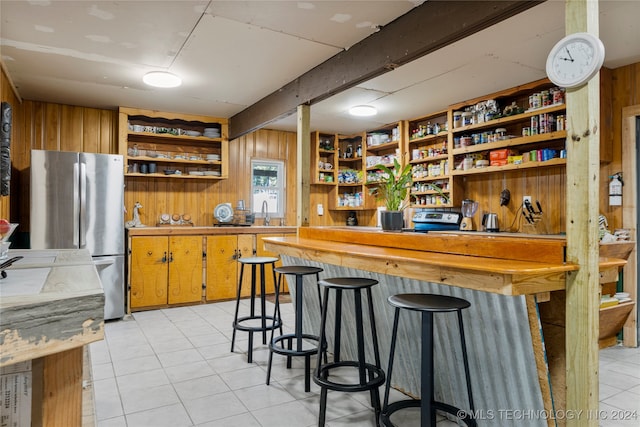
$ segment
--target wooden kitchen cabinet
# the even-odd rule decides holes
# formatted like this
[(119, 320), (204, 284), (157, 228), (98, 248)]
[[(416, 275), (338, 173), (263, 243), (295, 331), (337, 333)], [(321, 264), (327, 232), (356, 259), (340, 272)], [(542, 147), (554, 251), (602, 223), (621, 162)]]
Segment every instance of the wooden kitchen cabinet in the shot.
[[(196, 304), (214, 301), (236, 299), (241, 266), (238, 261), (239, 257), (266, 256), (279, 256), (263, 249), (262, 237), (281, 237), (295, 233), (295, 227), (275, 233), (260, 233), (245, 227), (236, 234), (227, 234), (232, 230), (211, 227), (202, 231), (189, 227), (146, 227), (128, 229), (128, 312), (175, 305)], [(242, 297), (250, 297), (251, 269), (248, 265), (243, 278)], [(270, 267), (265, 267), (268, 275), (266, 293), (271, 294), (275, 292)], [(259, 285), (260, 273), (257, 268), (257, 280)]]
[[(246, 234), (240, 235), (228, 235), (206, 236), (206, 300), (209, 301), (232, 299), (237, 296), (238, 279), (240, 271), (239, 257), (248, 257), (253, 256), (254, 250), (254, 235)], [(250, 296), (250, 276), (246, 273), (243, 282), (243, 289), (242, 296)]]
[(130, 309), (147, 308), (202, 301), (203, 277), (202, 236), (142, 236), (130, 238), (130, 268), (129, 275)]

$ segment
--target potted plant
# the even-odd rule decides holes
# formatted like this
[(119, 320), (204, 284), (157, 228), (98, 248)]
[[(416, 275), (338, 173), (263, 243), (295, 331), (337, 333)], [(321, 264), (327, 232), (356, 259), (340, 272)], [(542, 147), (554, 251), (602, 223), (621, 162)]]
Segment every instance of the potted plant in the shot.
[(370, 192), (375, 196), (377, 200), (383, 201), (387, 211), (381, 212), (381, 221), (382, 229), (386, 231), (400, 231), (403, 227), (403, 211), (406, 207), (408, 203), (407, 197), (412, 181), (412, 172), (410, 163), (402, 167), (396, 158), (394, 158), (394, 163), (392, 168), (382, 164), (375, 165), (382, 172), (379, 176), (380, 179), (375, 187), (371, 188)]

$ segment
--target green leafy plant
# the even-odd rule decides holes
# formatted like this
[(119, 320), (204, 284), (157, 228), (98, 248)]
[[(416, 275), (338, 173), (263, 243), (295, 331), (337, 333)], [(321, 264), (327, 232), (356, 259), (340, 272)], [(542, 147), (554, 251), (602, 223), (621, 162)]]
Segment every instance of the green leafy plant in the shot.
[(394, 160), (393, 169), (380, 163), (374, 167), (383, 171), (380, 175), (381, 179), (376, 186), (370, 189), (370, 193), (375, 196), (377, 200), (383, 201), (386, 207), (387, 211), (400, 211), (407, 207), (408, 203), (407, 196), (411, 186), (412, 176), (412, 172), (410, 163), (402, 167), (395, 157)]

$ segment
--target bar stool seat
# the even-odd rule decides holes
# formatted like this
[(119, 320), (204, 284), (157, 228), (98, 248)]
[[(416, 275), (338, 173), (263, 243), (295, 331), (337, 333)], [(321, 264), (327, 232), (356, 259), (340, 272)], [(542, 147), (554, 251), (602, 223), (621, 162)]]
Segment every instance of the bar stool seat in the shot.
[[(324, 289), (322, 315), (320, 330), (320, 341), (324, 342), (326, 338), (325, 328), (327, 319), (329, 290), (335, 291), (335, 326), (333, 352), (333, 362), (323, 363), (319, 348), (318, 352), (317, 365), (313, 379), (315, 383), (321, 387), (319, 419), (318, 425), (321, 427), (325, 425), (327, 394), (328, 390), (348, 392), (370, 391), (371, 403), (375, 413), (375, 419), (378, 420), (380, 413), (380, 400), (378, 387), (385, 382), (385, 373), (381, 367), (377, 334), (375, 321), (371, 288), (379, 282), (373, 279), (354, 277), (342, 277), (320, 280), (320, 284)], [(340, 355), (342, 316), (342, 291), (354, 291), (355, 310), (354, 308), (355, 321), (351, 326), (355, 327), (357, 350), (356, 360), (342, 360)], [(365, 354), (365, 343), (363, 323), (362, 296), (362, 290), (366, 293), (371, 332), (371, 340), (373, 348), (374, 358), (373, 363), (367, 361)], [(358, 375), (357, 382), (340, 381), (340, 374), (330, 378), (331, 371), (340, 368), (354, 368)]]
[[(282, 277), (286, 275), (295, 275), (295, 326), (294, 333), (282, 334), (274, 338), (274, 330), (272, 330), (269, 346), (270, 351), (267, 372), (266, 384), (269, 385), (270, 381), (273, 353), (287, 356), (287, 368), (291, 368), (291, 357), (305, 356), (305, 391), (310, 392), (310, 357), (318, 352), (318, 345), (311, 345), (312, 342), (320, 343), (320, 336), (304, 333), (302, 325), (303, 317), (303, 282), (304, 276), (311, 275), (315, 275), (320, 310), (322, 310), (322, 302), (320, 293), (319, 278), (319, 273), (324, 270), (318, 267), (298, 265), (286, 266), (276, 267), (275, 270), (279, 275), (276, 289), (275, 310), (279, 310), (279, 302), (281, 287)], [(283, 343), (288, 342), (287, 348)], [(295, 349), (293, 344), (295, 341)]]
[[(247, 362), (252, 363), (253, 337), (253, 332), (262, 332), (263, 338), (263, 344), (267, 344), (266, 331), (280, 328), (282, 334), (281, 317), (278, 309), (272, 316), (266, 314), (266, 286), (265, 265), (271, 265), (272, 269), (274, 286), (276, 284), (275, 263), (280, 259), (273, 257), (242, 257), (237, 259), (241, 265), (235, 311), (231, 346), (231, 352), (234, 352), (234, 347), (236, 335), (236, 331), (244, 331), (249, 333), (248, 340), (248, 355)], [(239, 317), (240, 302), (245, 265), (251, 265), (251, 278), (250, 313), (246, 316)], [(255, 309), (256, 291), (256, 272), (258, 265), (260, 268), (260, 311), (258, 314)]]
[[(385, 389), (384, 401), (380, 418), (380, 424), (384, 426), (394, 426), (390, 419), (392, 414), (402, 409), (419, 407), (421, 419), (420, 427), (436, 427), (436, 409), (456, 416), (468, 426), (477, 426), (476, 422), (473, 418), (474, 407), (470, 381), (470, 377), (461, 311), (470, 307), (470, 303), (463, 299), (450, 296), (427, 294), (399, 294), (388, 297), (389, 304), (395, 307), (395, 311), (388, 369), (387, 370), (388, 379)], [(434, 313), (445, 313), (448, 312), (456, 312), (458, 320), (469, 407), (470, 411), (464, 411), (449, 404), (435, 401), (434, 394), (434, 369), (433, 346), (434, 341), (433, 318)], [(421, 353), (421, 399), (411, 399), (403, 400), (390, 404), (388, 403), (400, 310), (402, 309), (420, 312), (422, 316), (421, 329), (422, 348)]]

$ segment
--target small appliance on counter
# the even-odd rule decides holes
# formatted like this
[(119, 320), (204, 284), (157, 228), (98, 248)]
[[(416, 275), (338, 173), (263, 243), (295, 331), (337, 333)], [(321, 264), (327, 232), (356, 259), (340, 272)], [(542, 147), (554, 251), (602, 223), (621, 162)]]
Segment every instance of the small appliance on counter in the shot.
[(460, 230), (465, 231), (474, 231), (472, 216), (473, 217), (477, 211), (478, 207), (478, 202), (470, 199), (466, 199), (462, 201), (461, 212), (463, 216), (462, 220), (460, 224)]
[(234, 211), (233, 224), (239, 226), (251, 226), (254, 222), (254, 216), (250, 209), (246, 209), (245, 206), (244, 200), (238, 200), (237, 205)]
[(497, 214), (495, 213), (487, 213), (483, 215), (482, 222), (485, 231), (490, 232), (499, 232), (499, 228)]
[(462, 215), (460, 212), (438, 209), (420, 209), (415, 212), (411, 221), (414, 223), (414, 231), (419, 232), (424, 232), (440, 230), (459, 230)]

